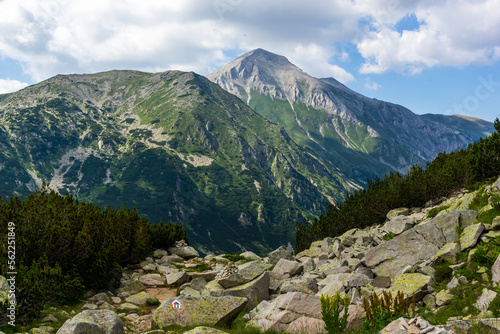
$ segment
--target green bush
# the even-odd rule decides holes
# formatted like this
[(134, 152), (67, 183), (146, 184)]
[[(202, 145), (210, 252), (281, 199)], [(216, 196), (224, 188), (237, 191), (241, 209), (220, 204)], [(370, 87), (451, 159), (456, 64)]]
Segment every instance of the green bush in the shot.
[(184, 227), (178, 223), (174, 223), (168, 222), (167, 224), (160, 222), (159, 224), (155, 224), (151, 223), (148, 224), (148, 230), (150, 237), (150, 241), (152, 249), (167, 249), (174, 246), (176, 241), (184, 240), (188, 243), (187, 233)]
[(325, 328), (329, 334), (337, 334), (342, 333), (345, 331), (347, 324), (348, 312), (348, 308), (350, 301), (349, 295), (345, 294), (343, 301), (344, 309), (344, 313), (342, 317), (340, 315), (342, 309), (341, 304), (341, 298), (338, 292), (333, 296), (331, 297), (327, 295), (320, 295), (320, 300), (322, 312), (322, 318), (325, 323)]

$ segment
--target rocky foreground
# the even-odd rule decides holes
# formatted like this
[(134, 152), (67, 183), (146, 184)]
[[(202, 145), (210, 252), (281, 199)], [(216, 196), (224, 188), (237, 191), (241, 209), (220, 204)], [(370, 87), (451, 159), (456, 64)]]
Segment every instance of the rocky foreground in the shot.
[[(184, 326), (201, 326), (184, 333), (225, 333), (209, 327), (227, 327), (243, 311), (248, 311), (244, 318), (248, 320), (247, 326), (255, 326), (262, 330), (273, 329), (290, 333), (319, 333), (324, 331), (319, 295), (323, 294), (332, 296), (337, 292), (350, 295), (348, 327), (359, 328), (365, 316), (361, 298), (388, 290), (394, 295), (398, 291), (435, 311), (447, 305), (454, 298), (453, 289), (462, 285), (474, 286), (478, 283), (456, 273), (473, 260), (478, 245), (500, 236), (500, 217), (495, 217), (489, 225), (478, 222), (478, 215), (493, 208), (491, 199), (500, 194), (500, 180), (481, 190), (481, 196), (488, 199), (488, 204), (477, 210), (467, 210), (479, 193), (457, 192), (451, 198), (428, 204), (425, 208), (399, 208), (388, 213), (386, 224), (361, 230), (353, 229), (336, 238), (328, 238), (313, 243), (310, 248), (293, 256), (289, 251), (281, 247), (262, 258), (251, 252), (243, 252), (234, 264), (225, 257), (211, 255), (201, 258), (195, 249), (182, 243), (168, 250), (156, 250), (153, 256), (137, 265), (127, 267), (122, 275), (120, 288), (114, 292), (89, 293), (87, 302), (80, 313), (69, 314), (55, 311), (44, 319), (42, 325), (32, 329), (29, 333), (54, 333), (55, 329), (49, 323), (67, 319), (56, 333), (167, 333), (164, 329), (173, 324)], [(496, 289), (500, 280), (500, 258), (490, 268), (479, 268), (480, 280), (488, 283), (491, 289), (485, 288), (474, 303), (481, 313), (473, 319), (465, 312), (462, 317), (449, 318), (446, 325), (434, 326), (420, 317), (410, 319), (400, 318), (390, 324), (379, 333), (425, 333), (438, 334), (465, 333), (479, 323), (491, 333), (500, 333), (500, 319), (494, 319), (488, 307), (497, 294)], [(449, 262), (453, 277), (444, 289), (437, 291), (433, 288), (436, 270), (433, 265), (441, 261)], [(438, 212), (434, 218), (428, 218), (431, 211)], [(468, 251), (466, 260), (458, 255)]]

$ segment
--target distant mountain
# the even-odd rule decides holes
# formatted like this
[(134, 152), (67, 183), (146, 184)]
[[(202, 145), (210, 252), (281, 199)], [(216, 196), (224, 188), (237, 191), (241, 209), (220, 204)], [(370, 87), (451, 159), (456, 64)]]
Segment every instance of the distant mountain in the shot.
[(340, 200), (351, 187), (345, 177), (330, 163), (311, 151), (298, 146), (283, 127), (261, 117), (238, 98), (198, 74), (174, 71), (152, 74), (130, 71), (113, 71), (90, 75), (60, 75), (12, 94), (0, 95), (0, 194), (4, 200), (13, 196), (26, 196), (45, 182), (63, 194), (67, 191), (82, 200), (91, 201), (103, 207), (107, 205), (118, 208), (123, 205), (137, 210), (152, 221), (178, 221), (186, 226), (191, 244), (203, 251), (239, 252), (244, 249), (262, 253), (293, 241), (294, 221), (323, 212), (328, 201)]
[(437, 154), (444, 151), (448, 152), (464, 147), (469, 143), (493, 132), (493, 124), (482, 120), (454, 116), (434, 115), (417, 115), (402, 106), (366, 97), (351, 90), (333, 78), (318, 79), (309, 75), (283, 57), (258, 48), (242, 56), (206, 76), (212, 81), (239, 97), (258, 113), (270, 121), (282, 125), (295, 142), (310, 149), (339, 168), (353, 184), (366, 185), (366, 179), (391, 171), (406, 171), (415, 163), (422, 164), (433, 159)]

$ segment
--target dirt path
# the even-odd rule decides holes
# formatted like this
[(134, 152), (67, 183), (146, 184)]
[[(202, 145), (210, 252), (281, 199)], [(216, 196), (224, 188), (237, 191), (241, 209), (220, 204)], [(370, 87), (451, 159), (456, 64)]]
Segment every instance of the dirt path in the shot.
[(156, 298), (161, 302), (168, 298), (175, 297), (177, 292), (177, 288), (150, 288), (146, 289), (147, 293)]

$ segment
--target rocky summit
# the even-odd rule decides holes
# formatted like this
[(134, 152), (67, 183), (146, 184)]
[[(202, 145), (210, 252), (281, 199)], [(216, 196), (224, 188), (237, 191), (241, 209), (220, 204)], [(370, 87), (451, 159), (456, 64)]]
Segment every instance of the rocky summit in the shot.
[(402, 106), (366, 97), (348, 88), (333, 78), (316, 78), (309, 75), (293, 64), (285, 57), (259, 48), (245, 54), (230, 62), (207, 76), (211, 80), (229, 92), (239, 97), (258, 113), (267, 119), (283, 126), (295, 142), (309, 148), (324, 159), (338, 167), (350, 181), (360, 185), (366, 185), (366, 178), (372, 178), (390, 171), (406, 171), (415, 163), (420, 164), (430, 161), (439, 153), (444, 151), (449, 152), (464, 147), (469, 143), (494, 131), (491, 123), (470, 117), (437, 115), (417, 115)]
[[(89, 292), (81, 308), (70, 312), (51, 309), (30, 333), (56, 333), (53, 324), (64, 322), (57, 333), (169, 333), (169, 325), (196, 327), (183, 333), (225, 333), (224, 328), (229, 328), (241, 312), (246, 312), (242, 319), (247, 327), (255, 327), (262, 331), (272, 329), (289, 333), (325, 333), (325, 325), (322, 314), (320, 296), (349, 295), (349, 305), (343, 305), (343, 312), (348, 312), (347, 328), (360, 328), (367, 315), (363, 299), (390, 293), (392, 297), (401, 293), (416, 306), (416, 311), (391, 321), (379, 333), (430, 333), (434, 334), (485, 333), (496, 333), (500, 331), (499, 311), (497, 294), (500, 277), (500, 215), (495, 207), (500, 194), (500, 178), (496, 183), (483, 186), (474, 191), (458, 191), (451, 196), (418, 208), (399, 208), (388, 213), (384, 224), (361, 229), (353, 229), (337, 237), (329, 237), (312, 243), (311, 247), (295, 255), (281, 247), (262, 258), (251, 252), (240, 253), (231, 263), (226, 255), (191, 256), (196, 251), (179, 252), (188, 247), (182, 241), (168, 251), (156, 250), (153, 255), (137, 265), (129, 265), (123, 272), (119, 288), (113, 291)], [(6, 289), (5, 279), (0, 277), (2, 290)]]

